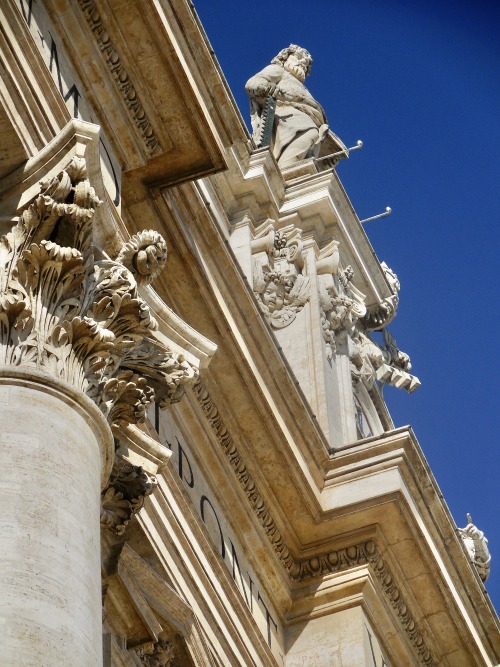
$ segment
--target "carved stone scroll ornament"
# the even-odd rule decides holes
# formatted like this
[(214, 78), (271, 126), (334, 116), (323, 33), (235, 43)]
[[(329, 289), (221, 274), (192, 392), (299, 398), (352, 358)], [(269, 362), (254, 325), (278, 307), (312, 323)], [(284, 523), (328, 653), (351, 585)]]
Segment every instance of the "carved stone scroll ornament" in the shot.
[(142, 664), (146, 667), (170, 667), (173, 663), (175, 656), (174, 643), (169, 641), (160, 640), (151, 646), (146, 648), (142, 647), (136, 651), (137, 655), (140, 659)]
[(153, 230), (146, 230), (132, 237), (128, 242), (124, 244), (116, 260), (122, 264), (135, 275), (138, 284), (150, 284), (162, 269), (166, 263), (167, 257), (167, 246), (162, 236), (157, 232)]
[(254, 256), (253, 267), (253, 288), (260, 307), (270, 325), (277, 329), (283, 328), (292, 323), (309, 298), (310, 279), (301, 273), (304, 263), (302, 252), (302, 243), (299, 236), (295, 234), (288, 236), (280, 232), (275, 232), (272, 238), (272, 243), (263, 244), (262, 239), (258, 239), (253, 245)]
[(197, 372), (187, 361), (153, 338), (157, 325), (145, 301), (138, 294), (138, 282), (148, 283), (167, 260), (164, 240), (155, 232), (149, 231), (137, 234), (126, 243), (115, 261), (92, 246), (92, 223), (96, 207), (101, 204), (87, 178), (85, 159), (76, 157), (57, 176), (41, 182), (41, 192), (22, 214), (13, 229), (0, 239), (0, 364), (37, 368), (67, 382), (93, 399), (103, 412), (113, 430), (144, 420), (147, 408), (157, 391), (159, 401), (165, 404), (180, 398), (185, 383), (195, 379)]
[(484, 533), (477, 528), (472, 522), (471, 516), (467, 513), (468, 525), (463, 529), (458, 529), (472, 563), (475, 567), (482, 581), (486, 582), (490, 573), (490, 567), (491, 557), (488, 546), (488, 540), (484, 537)]
[(134, 465), (120, 456), (116, 456), (108, 486), (101, 495), (101, 524), (117, 535), (122, 535), (132, 516), (143, 507), (145, 498), (152, 493), (157, 483), (156, 478), (146, 472), (139, 466)]

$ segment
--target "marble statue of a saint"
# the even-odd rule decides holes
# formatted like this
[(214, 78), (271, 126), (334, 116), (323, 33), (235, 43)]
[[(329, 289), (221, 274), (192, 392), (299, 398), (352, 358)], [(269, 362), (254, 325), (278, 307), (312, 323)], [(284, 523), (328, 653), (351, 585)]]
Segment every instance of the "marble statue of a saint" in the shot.
[(323, 108), (312, 96), (304, 85), (305, 78), (309, 75), (312, 64), (312, 58), (308, 51), (296, 45), (291, 45), (279, 52), (269, 65), (250, 79), (245, 87), (250, 98), (252, 127), (254, 140), (261, 137), (262, 125), (266, 119), (266, 103), (270, 97), (275, 101), (276, 106), (274, 115), (271, 145), (272, 151), (280, 167), (285, 167), (308, 157), (317, 156), (321, 143), (328, 133), (327, 121)]

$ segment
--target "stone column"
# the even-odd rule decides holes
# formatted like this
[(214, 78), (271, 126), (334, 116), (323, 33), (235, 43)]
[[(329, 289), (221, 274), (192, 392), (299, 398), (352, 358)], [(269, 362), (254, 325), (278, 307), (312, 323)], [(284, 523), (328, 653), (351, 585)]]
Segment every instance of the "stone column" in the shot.
[(0, 482), (2, 511), (0, 515), (0, 622), (3, 665), (30, 667), (72, 665), (93, 667), (102, 664), (102, 622), (100, 544), (100, 481), (108, 475), (114, 449), (112, 435), (104, 417), (92, 401), (69, 385), (37, 371), (4, 367), (0, 371)]
[[(139, 291), (139, 285), (149, 283), (166, 262), (166, 244), (155, 231), (141, 232), (122, 245), (115, 260), (95, 244), (96, 209), (102, 204), (87, 176), (87, 152), (96, 150), (98, 135), (90, 126), (74, 121), (64, 130), (67, 139), (73, 131), (75, 142), (56, 140), (39, 158), (46, 159), (47, 171), (40, 183), (40, 193), (22, 206), (11, 230), (0, 239), (0, 435), (0, 601), (1, 665), (32, 667), (70, 665), (85, 667), (102, 666), (101, 629), (102, 618), (100, 524), (112, 521), (114, 502), (123, 507), (123, 494), (108, 484), (115, 456), (114, 437), (143, 420), (152, 399), (165, 406), (181, 397), (184, 383), (195, 380), (198, 371), (180, 354), (158, 340), (156, 322)], [(114, 238), (115, 223), (103, 214), (97, 219), (116, 249), (121, 240)], [(60, 156), (61, 144), (72, 147), (66, 161)], [(36, 175), (43, 174), (44, 165), (36, 165)], [(58, 157), (55, 167), (51, 155)]]

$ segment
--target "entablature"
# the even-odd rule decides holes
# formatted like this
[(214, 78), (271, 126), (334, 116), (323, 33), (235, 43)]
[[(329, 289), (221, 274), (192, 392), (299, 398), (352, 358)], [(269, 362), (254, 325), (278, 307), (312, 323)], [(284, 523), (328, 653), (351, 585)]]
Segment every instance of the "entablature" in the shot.
[(72, 116), (93, 123), (98, 122), (102, 128), (102, 148), (117, 190), (113, 197), (119, 205), (122, 172), (127, 174), (122, 187), (133, 198), (143, 182), (170, 183), (201, 176), (226, 167), (224, 152), (230, 137), (248, 141), (248, 134), (213, 56), (206, 37), (191, 6), (183, 0), (158, 4), (154, 2), (120, 3), (92, 0), (35, 3), (22, 0), (8, 0), (3, 8), (6, 30), (1, 47), (7, 71), (2, 95), (4, 124), (8, 124), (9, 160), (0, 170), (6, 174), (34, 155), (59, 133)]

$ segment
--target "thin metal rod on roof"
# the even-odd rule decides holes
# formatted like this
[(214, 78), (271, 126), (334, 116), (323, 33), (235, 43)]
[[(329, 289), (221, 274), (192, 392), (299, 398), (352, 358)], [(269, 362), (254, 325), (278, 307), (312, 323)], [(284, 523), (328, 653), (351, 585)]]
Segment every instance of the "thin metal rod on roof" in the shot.
[(392, 211), (391, 207), (387, 206), (384, 212), (367, 218), (359, 221), (361, 224), (365, 223), (365, 222), (388, 216), (389, 215), (390, 215)]
[(345, 150), (340, 151), (324, 156), (315, 159), (316, 162), (319, 162), (337, 156), (341, 155), (345, 155), (347, 150), (347, 155), (349, 155), (351, 151), (353, 151), (359, 149), (363, 146), (363, 142), (359, 139), (354, 147), (348, 148)]

